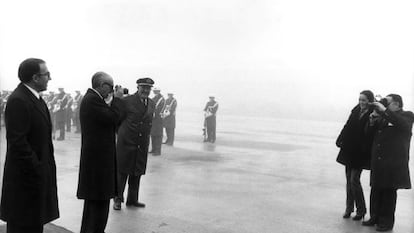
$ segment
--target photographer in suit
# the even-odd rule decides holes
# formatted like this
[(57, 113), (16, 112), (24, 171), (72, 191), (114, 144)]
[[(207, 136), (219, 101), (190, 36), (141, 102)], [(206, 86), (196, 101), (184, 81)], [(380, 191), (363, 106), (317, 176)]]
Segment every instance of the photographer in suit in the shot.
[(398, 189), (410, 189), (411, 185), (408, 165), (410, 144), (412, 133), (412, 127), (414, 120), (414, 114), (409, 111), (403, 111), (403, 101), (401, 96), (396, 94), (390, 94), (380, 101), (372, 103), (375, 109), (370, 115), (369, 132), (374, 135), (374, 139), (372, 148), (371, 169), (370, 186), (371, 184), (370, 207), (370, 219), (363, 222), (363, 226), (373, 226), (377, 224), (376, 231), (389, 231), (393, 229), (395, 218), (395, 212)]

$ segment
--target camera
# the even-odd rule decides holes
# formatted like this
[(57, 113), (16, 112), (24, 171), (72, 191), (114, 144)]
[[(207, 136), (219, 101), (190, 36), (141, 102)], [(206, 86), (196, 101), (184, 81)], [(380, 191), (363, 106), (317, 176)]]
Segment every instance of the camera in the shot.
[(125, 95), (129, 94), (129, 90), (126, 88), (122, 88), (122, 86), (120, 85), (115, 85), (115, 89), (117, 92), (120, 88), (121, 89), (123, 94)]
[(385, 98), (381, 98), (378, 102), (382, 104), (383, 105), (385, 105), (383, 106), (387, 108), (389, 104), (387, 99)]

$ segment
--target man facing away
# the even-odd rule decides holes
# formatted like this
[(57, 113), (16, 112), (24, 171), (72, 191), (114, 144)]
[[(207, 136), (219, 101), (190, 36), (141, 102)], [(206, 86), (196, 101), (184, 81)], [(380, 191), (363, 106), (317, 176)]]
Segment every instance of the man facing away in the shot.
[(157, 88), (154, 88), (153, 93), (154, 91), (154, 96), (152, 99), (155, 104), (155, 108), (151, 131), (151, 139), (152, 149), (150, 153), (151, 153), (156, 156), (161, 154), (161, 150), (163, 134), (163, 121), (161, 117), (161, 115), (164, 109), (165, 105), (165, 100), (163, 96), (161, 94), (161, 90)]
[(38, 93), (47, 89), (47, 85), (50, 80), (50, 74), (45, 62), (40, 59), (30, 58), (23, 61), (19, 67), (18, 75), (21, 82), (8, 99), (5, 114), (7, 149), (5, 162), (0, 211), (0, 218), (7, 223), (7, 233), (39, 233), (43, 232), (43, 225), (58, 218), (59, 216), (56, 177), (56, 168), (51, 133), (52, 127), (49, 112), (46, 104)]
[(218, 103), (219, 102), (215, 101), (215, 97), (211, 95), (210, 97), (209, 95), (209, 100), (206, 104), (205, 109), (204, 107), (205, 117), (204, 126), (206, 131), (207, 137), (204, 141), (205, 142), (209, 142), (214, 143), (216, 139), (216, 115), (218, 108)]
[(164, 111), (162, 115), (163, 119), (163, 125), (165, 129), (167, 137), (166, 141), (163, 143), (168, 145), (172, 145), (174, 144), (175, 130), (176, 120), (176, 116), (177, 100), (173, 97), (173, 93), (168, 93), (168, 98), (166, 99)]
[(103, 233), (107, 223), (110, 199), (116, 196), (117, 192), (116, 175), (116, 155), (115, 137), (116, 129), (122, 117), (121, 113), (122, 106), (122, 102), (118, 97), (123, 95), (117, 91), (112, 99), (113, 85), (113, 78), (104, 72), (96, 72), (92, 78), (92, 88), (88, 89), (82, 101), (80, 108), (80, 122), (82, 130), (81, 135), (81, 150), (77, 196), (80, 199), (84, 199), (84, 204), (81, 229), (80, 233)]
[(122, 122), (118, 130), (117, 151), (118, 179), (118, 195), (114, 200), (114, 204), (113, 208), (116, 210), (121, 210), (121, 203), (125, 200), (123, 195), (126, 183), (128, 179), (128, 191), (126, 205), (136, 207), (145, 207), (145, 204), (138, 202), (140, 183), (141, 176), (145, 174), (146, 170), (151, 127), (154, 113), (155, 104), (152, 100), (148, 98), (154, 81), (150, 78), (142, 78), (137, 80), (138, 89), (136, 93), (128, 96), (123, 99), (126, 117)]
[(409, 151), (412, 132), (412, 127), (414, 120), (414, 115), (411, 111), (402, 111), (403, 103), (401, 96), (395, 94), (391, 94), (386, 97), (385, 107), (381, 102), (374, 102), (375, 110), (370, 116), (370, 121), (369, 132), (374, 134), (374, 138), (372, 150), (370, 183), (371, 187), (370, 206), (370, 219), (362, 223), (366, 226), (373, 226), (377, 224), (376, 231), (389, 231), (393, 229), (395, 218), (395, 212), (398, 189), (411, 189), (408, 161), (409, 163)]

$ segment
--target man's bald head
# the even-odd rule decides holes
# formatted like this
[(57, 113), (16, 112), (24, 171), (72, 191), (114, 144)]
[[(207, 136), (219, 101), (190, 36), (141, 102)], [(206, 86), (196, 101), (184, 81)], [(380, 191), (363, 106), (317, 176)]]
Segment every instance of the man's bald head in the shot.
[(104, 72), (98, 72), (94, 74), (92, 78), (92, 88), (99, 92), (103, 98), (107, 98), (109, 94), (113, 92), (113, 88), (114, 84), (113, 78), (108, 74)]
[(113, 78), (108, 74), (104, 72), (100, 71), (95, 73), (92, 78), (92, 88), (96, 89), (100, 87), (101, 85), (105, 83), (109, 84), (113, 86)]

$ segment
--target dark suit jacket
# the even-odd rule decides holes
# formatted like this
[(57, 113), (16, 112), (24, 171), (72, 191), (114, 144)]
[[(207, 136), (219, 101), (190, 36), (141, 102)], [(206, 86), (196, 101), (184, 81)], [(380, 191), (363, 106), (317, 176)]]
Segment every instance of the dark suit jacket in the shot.
[(116, 128), (121, 118), (122, 101), (117, 98), (113, 99), (111, 106), (108, 106), (102, 98), (92, 89), (88, 89), (81, 103), (80, 109), (81, 137), (81, 150), (78, 187), (77, 196), (80, 199), (95, 200), (108, 200), (116, 196), (116, 157), (115, 136)]
[(409, 170), (409, 154), (412, 131), (412, 127), (414, 120), (414, 113), (407, 111), (394, 112), (387, 110), (382, 116), (384, 120), (379, 122), (371, 128), (375, 134), (372, 149), (371, 172), (371, 177), (370, 182), (372, 187), (377, 188), (410, 189), (411, 185)]
[(118, 130), (117, 155), (118, 168), (120, 173), (137, 175), (141, 174), (145, 174), (147, 162), (149, 138), (151, 130), (155, 104), (151, 99), (148, 99), (148, 108), (143, 104), (137, 93), (123, 99), (126, 113), (126, 118), (122, 123)]
[(45, 102), (36, 98), (24, 84), (19, 84), (8, 100), (5, 112), (5, 117), (7, 145), (7, 150), (4, 171), (0, 213), (0, 218), (5, 221), (21, 225), (38, 225), (47, 223), (59, 217), (57, 193), (56, 174), (56, 168), (54, 156), (54, 151), (51, 136), (51, 125), (50, 116)]

